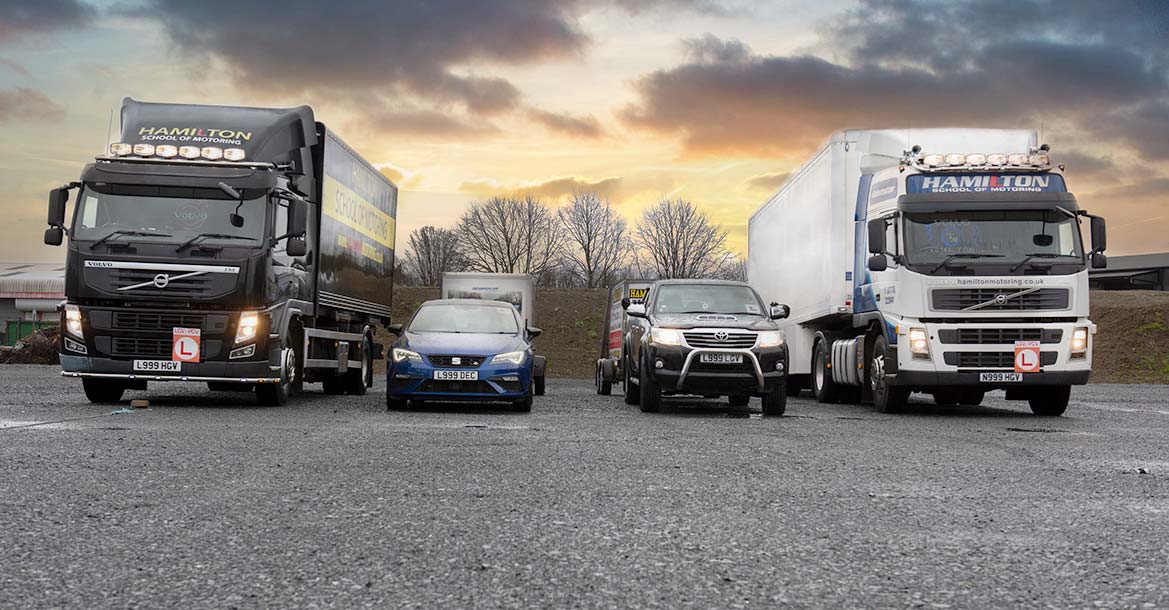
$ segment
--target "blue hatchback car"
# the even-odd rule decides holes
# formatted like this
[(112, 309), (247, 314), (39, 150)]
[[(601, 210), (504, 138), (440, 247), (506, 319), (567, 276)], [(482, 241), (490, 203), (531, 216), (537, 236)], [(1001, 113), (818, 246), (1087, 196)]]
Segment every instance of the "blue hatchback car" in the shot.
[(529, 328), (513, 306), (503, 302), (472, 299), (445, 299), (424, 302), (407, 325), (390, 325), (390, 330), (399, 336), (389, 351), (387, 378), (387, 408), (391, 410), (406, 409), (410, 401), (508, 401), (516, 411), (530, 411), (533, 402), (532, 351), (531, 340), (542, 332), (536, 328)]

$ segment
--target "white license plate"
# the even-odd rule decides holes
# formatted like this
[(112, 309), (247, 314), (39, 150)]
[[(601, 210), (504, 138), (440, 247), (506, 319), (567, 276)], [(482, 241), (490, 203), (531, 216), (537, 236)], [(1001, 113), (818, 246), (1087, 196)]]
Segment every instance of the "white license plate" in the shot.
[(436, 380), (469, 381), (478, 380), (478, 371), (447, 370), (435, 370), (432, 377)]
[(702, 353), (700, 356), (700, 363), (721, 364), (739, 364), (743, 362), (743, 354), (703, 353)]
[(176, 361), (141, 360), (133, 360), (133, 371), (152, 372), (180, 372), (182, 362)]
[(1014, 383), (1023, 381), (1023, 374), (1016, 372), (985, 372), (980, 374), (980, 382), (995, 383)]

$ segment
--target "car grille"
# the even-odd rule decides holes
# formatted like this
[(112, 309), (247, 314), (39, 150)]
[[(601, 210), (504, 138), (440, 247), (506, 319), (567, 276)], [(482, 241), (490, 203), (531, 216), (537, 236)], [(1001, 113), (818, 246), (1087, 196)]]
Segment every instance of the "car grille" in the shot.
[(115, 311), (112, 316), (112, 328), (120, 330), (162, 330), (169, 331), (175, 327), (188, 328), (195, 328), (209, 332), (221, 332), (226, 329), (227, 321), (227, 315), (209, 315), (186, 313), (158, 312), (129, 312)]
[[(457, 368), (477, 368), (482, 365), (486, 358), (485, 356), (475, 356), (433, 355), (428, 355), (427, 358), (433, 366)], [(457, 364), (452, 361), (457, 358), (461, 361)]]
[(1059, 343), (1062, 338), (1062, 329), (1029, 328), (1025, 329), (995, 328), (965, 328), (963, 329), (942, 329), (937, 332), (941, 344), (961, 344), (965, 345), (982, 344), (1012, 344), (1017, 341), (1038, 341), (1045, 344)]
[[(945, 364), (961, 368), (981, 368), (1014, 369), (1014, 352), (945, 352), (943, 355)], [(1043, 351), (1040, 360), (1042, 366), (1050, 366), (1055, 364), (1057, 359), (1057, 352), (1051, 351)]]
[(491, 385), (484, 381), (459, 381), (437, 380), (427, 380), (421, 386), (418, 391), (423, 392), (460, 393), (467, 394), (495, 394), (497, 393)]
[(749, 332), (707, 331), (701, 332), (683, 332), (687, 344), (696, 348), (730, 348), (741, 349), (755, 347), (757, 333)]
[(998, 302), (992, 302), (1001, 295), (1008, 296), (1021, 291), (1017, 288), (978, 288), (974, 289), (940, 289), (932, 291), (932, 306), (935, 311), (959, 311), (990, 302), (974, 311), (1058, 310), (1067, 309), (1069, 304), (1069, 290), (1052, 288), (1041, 289)]

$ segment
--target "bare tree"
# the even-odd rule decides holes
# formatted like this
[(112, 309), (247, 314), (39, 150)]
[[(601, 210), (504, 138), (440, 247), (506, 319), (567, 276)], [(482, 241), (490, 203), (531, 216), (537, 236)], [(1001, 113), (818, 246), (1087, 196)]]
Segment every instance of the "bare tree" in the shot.
[(459, 242), (457, 232), (448, 229), (425, 226), (412, 232), (409, 237), (409, 248), (405, 254), (406, 269), (420, 285), (433, 286), (438, 285), (444, 272), (462, 270), (463, 263), (459, 248)]
[(637, 240), (643, 259), (638, 262), (646, 270), (661, 278), (697, 278), (718, 276), (727, 263), (725, 245), (727, 234), (722, 228), (711, 223), (709, 217), (688, 200), (664, 200), (645, 210), (637, 223)]
[(559, 220), (568, 237), (565, 259), (568, 266), (580, 279), (585, 288), (593, 288), (610, 285), (614, 280), (616, 273), (627, 259), (631, 246), (626, 222), (611, 206), (609, 201), (594, 193), (574, 193), (568, 205), (558, 211)]
[(480, 203), (472, 203), (460, 220), (457, 228), (462, 252), (468, 268), (475, 271), (506, 273), (528, 273), (540, 278), (546, 271), (555, 266), (561, 253), (562, 237), (555, 214), (534, 197), (528, 196), (521, 199), (510, 197), (494, 197)]
[(736, 256), (728, 252), (725, 256), (725, 263), (723, 267), (716, 277), (720, 279), (745, 282), (747, 281), (747, 261), (745, 257), (741, 256)]

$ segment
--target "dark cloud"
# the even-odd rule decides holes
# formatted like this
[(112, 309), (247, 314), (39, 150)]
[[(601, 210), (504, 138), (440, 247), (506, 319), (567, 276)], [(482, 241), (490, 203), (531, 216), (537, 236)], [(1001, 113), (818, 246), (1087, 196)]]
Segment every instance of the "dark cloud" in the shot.
[(683, 40), (683, 47), (686, 54), (694, 63), (726, 63), (746, 60), (751, 55), (749, 47), (737, 39), (723, 40), (708, 33), (701, 37)]
[(22, 87), (8, 90), (0, 89), (0, 123), (18, 119), (23, 120), (59, 120), (65, 117), (65, 110), (39, 91)]
[(532, 120), (541, 124), (549, 130), (581, 138), (598, 138), (603, 135), (603, 131), (597, 119), (591, 115), (583, 116), (574, 116), (554, 113), (537, 109), (529, 109), (528, 115)]
[(40, 33), (88, 25), (93, 19), (95, 12), (93, 8), (87, 4), (74, 0), (0, 0), (0, 44), (12, 42), (27, 34)]
[(354, 126), (357, 131), (371, 131), (384, 135), (425, 135), (429, 137), (466, 139), (491, 135), (498, 133), (498, 128), (487, 122), (432, 110), (420, 109), (399, 109), (375, 108), (363, 114), (360, 124)]
[(787, 181), (791, 174), (790, 172), (781, 172), (777, 173), (770, 173), (757, 175), (748, 179), (746, 183), (749, 189), (771, 192), (777, 190), (781, 185)]

